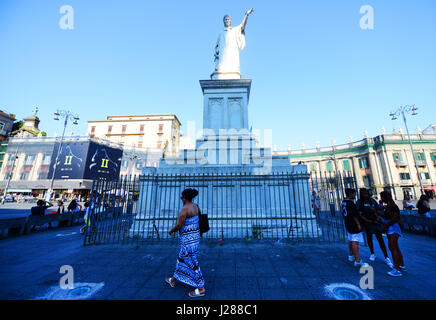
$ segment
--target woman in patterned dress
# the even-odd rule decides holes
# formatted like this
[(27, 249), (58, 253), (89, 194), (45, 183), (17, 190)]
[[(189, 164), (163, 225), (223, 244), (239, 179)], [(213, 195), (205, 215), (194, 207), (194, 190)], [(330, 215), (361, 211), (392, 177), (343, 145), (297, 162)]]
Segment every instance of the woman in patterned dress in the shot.
[(181, 247), (176, 264), (176, 269), (173, 276), (165, 279), (166, 282), (173, 288), (176, 284), (176, 280), (182, 282), (195, 288), (196, 289), (188, 293), (190, 297), (195, 297), (204, 296), (206, 291), (204, 287), (204, 280), (198, 263), (197, 256), (200, 240), (199, 214), (199, 210), (196, 204), (192, 203), (192, 199), (198, 195), (198, 191), (194, 189), (185, 189), (182, 193), (182, 199), (184, 206), (181, 211), (178, 218), (178, 223), (169, 232), (170, 236), (175, 231), (179, 230), (180, 234), (180, 241)]

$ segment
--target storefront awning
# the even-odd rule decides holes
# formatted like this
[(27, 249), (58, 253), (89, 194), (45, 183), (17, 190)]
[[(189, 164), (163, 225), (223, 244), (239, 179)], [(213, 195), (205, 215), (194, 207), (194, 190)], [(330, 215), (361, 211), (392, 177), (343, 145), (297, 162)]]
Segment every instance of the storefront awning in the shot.
[(32, 191), (32, 189), (8, 189), (8, 191), (7, 189), (8, 193), (31, 193)]
[(425, 186), (424, 191), (436, 191), (436, 187), (426, 187)]

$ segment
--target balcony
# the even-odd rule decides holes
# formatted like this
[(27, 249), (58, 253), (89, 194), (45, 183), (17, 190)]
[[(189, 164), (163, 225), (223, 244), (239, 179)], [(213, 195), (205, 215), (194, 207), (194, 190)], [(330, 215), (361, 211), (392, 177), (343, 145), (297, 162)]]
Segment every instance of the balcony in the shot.
[(395, 160), (395, 163), (397, 167), (406, 167), (407, 165), (406, 161), (402, 160)]
[(417, 166), (424, 167), (426, 166), (426, 161), (424, 160), (416, 160), (415, 159)]

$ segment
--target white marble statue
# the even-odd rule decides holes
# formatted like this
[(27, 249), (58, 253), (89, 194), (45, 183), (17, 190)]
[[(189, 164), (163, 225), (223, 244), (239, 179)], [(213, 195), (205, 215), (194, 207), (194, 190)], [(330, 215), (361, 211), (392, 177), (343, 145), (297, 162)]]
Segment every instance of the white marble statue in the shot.
[(219, 34), (216, 46), (215, 47), (215, 62), (216, 64), (214, 73), (211, 75), (212, 79), (241, 79), (239, 56), (239, 50), (242, 50), (245, 46), (245, 29), (248, 16), (255, 10), (251, 9), (246, 12), (244, 19), (241, 24), (235, 27), (231, 27), (231, 18), (229, 15), (225, 15), (223, 19), (225, 29)]

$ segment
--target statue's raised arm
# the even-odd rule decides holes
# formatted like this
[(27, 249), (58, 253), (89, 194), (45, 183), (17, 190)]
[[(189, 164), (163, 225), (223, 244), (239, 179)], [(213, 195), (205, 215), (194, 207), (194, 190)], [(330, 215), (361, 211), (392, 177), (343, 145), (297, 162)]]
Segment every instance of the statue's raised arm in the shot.
[(243, 50), (245, 46), (245, 28), (248, 17), (255, 9), (251, 9), (247, 11), (241, 24), (233, 28), (231, 22), (232, 20), (230, 16), (226, 14), (223, 19), (224, 29), (220, 32), (214, 51), (215, 69), (211, 76), (211, 79), (241, 79), (239, 56), (239, 50)]
[(241, 24), (241, 30), (243, 34), (245, 32), (245, 28), (248, 17), (253, 11), (254, 13), (254, 9), (252, 7), (251, 9), (247, 11)]

